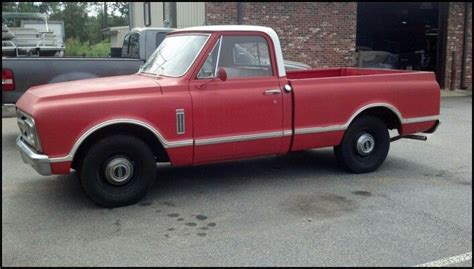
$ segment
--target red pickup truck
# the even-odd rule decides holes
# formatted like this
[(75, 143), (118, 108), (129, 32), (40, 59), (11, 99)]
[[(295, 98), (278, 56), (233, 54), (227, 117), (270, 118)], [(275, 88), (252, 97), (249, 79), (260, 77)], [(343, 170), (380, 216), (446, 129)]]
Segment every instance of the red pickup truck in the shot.
[[(203, 26), (178, 30), (169, 34), (138, 73), (131, 75), (101, 78), (51, 84), (30, 88), (17, 103), (18, 124), (21, 132), (17, 144), (23, 159), (43, 175), (70, 173), (71, 169), (76, 170), (86, 193), (96, 203), (108, 207), (128, 205), (141, 199), (159, 174), (156, 168), (156, 162), (169, 162), (174, 166), (193, 165), (265, 155), (276, 155), (313, 148), (334, 147), (336, 159), (345, 169), (357, 173), (373, 172), (385, 161), (391, 141), (401, 138), (427, 139), (421, 133), (433, 133), (439, 124), (440, 104), (440, 89), (432, 72), (346, 68), (328, 68), (286, 72), (278, 36), (272, 28), (253, 26)], [(389, 129), (398, 129), (398, 135), (390, 138)]]

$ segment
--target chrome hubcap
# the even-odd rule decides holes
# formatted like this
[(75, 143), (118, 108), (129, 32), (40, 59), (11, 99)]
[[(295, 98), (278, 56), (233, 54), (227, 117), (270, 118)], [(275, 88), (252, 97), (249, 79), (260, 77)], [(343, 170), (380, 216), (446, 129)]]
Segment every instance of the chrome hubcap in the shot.
[(357, 150), (360, 155), (365, 156), (370, 154), (373, 150), (375, 146), (375, 141), (372, 135), (368, 134), (369, 133), (364, 133), (358, 138), (357, 143)]
[(115, 158), (108, 162), (105, 168), (105, 177), (110, 184), (117, 185), (121, 185), (126, 183), (132, 178), (134, 170), (133, 165), (128, 159), (121, 157), (117, 157), (119, 158)]

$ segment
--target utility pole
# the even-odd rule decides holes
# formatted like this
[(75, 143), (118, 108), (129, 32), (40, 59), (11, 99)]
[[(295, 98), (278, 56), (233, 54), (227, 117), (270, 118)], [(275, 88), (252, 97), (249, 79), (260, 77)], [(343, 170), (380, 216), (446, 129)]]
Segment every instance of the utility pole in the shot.
[(169, 19), (170, 27), (173, 28), (177, 28), (177, 3), (175, 2), (169, 2)]
[[(103, 12), (104, 10), (102, 21), (102, 29), (108, 28), (107, 27), (107, 2), (104, 2)], [(103, 31), (102, 33), (102, 39), (103, 41), (105, 39), (105, 35)]]
[(107, 2), (104, 2), (104, 27), (102, 28), (107, 28), (108, 26), (107, 19), (108, 15), (107, 10)]

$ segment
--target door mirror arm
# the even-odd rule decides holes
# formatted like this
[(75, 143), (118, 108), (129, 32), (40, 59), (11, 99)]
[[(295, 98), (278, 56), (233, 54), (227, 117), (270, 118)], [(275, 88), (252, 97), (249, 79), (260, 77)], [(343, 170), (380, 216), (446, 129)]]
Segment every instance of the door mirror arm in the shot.
[(224, 68), (220, 67), (218, 70), (217, 74), (218, 75), (198, 86), (198, 88), (202, 89), (206, 85), (211, 82), (217, 79), (220, 79), (221, 81), (225, 81), (227, 80), (227, 76), (226, 72)]

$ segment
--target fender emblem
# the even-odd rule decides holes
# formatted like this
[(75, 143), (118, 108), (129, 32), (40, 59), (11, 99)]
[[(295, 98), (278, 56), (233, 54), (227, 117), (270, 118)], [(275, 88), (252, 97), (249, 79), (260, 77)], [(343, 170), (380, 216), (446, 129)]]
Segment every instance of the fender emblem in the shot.
[(185, 114), (184, 109), (176, 109), (176, 118), (177, 134), (180, 135), (185, 133)]

